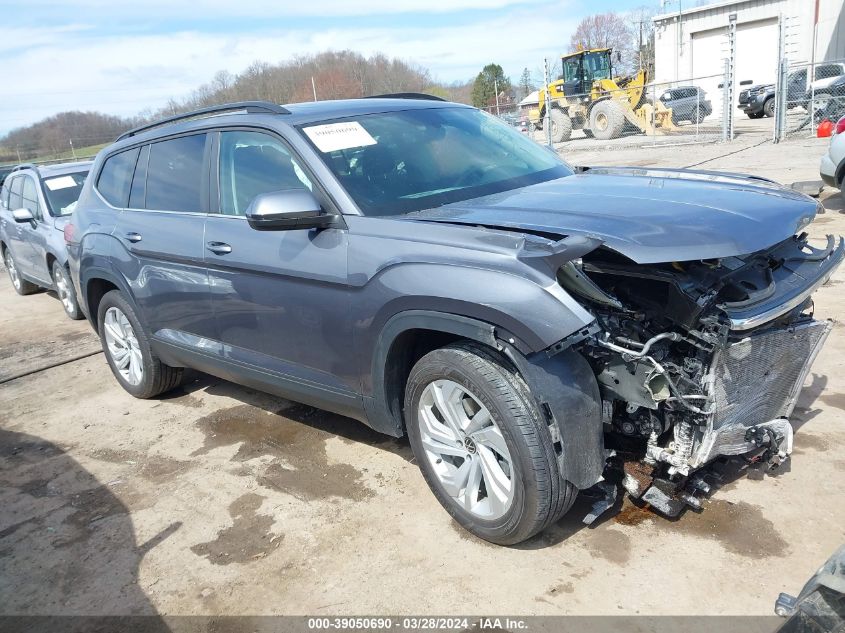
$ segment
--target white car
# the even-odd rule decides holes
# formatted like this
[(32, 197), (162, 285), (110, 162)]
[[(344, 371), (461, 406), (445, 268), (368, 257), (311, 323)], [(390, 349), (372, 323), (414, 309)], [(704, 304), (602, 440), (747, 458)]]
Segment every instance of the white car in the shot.
[(825, 184), (837, 188), (842, 189), (843, 181), (845, 174), (845, 117), (842, 117), (837, 123), (826, 154), (822, 156), (820, 167), (820, 175)]

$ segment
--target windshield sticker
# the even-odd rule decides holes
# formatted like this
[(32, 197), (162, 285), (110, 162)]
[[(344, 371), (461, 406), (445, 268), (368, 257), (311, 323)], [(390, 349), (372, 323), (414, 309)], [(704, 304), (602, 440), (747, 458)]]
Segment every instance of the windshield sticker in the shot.
[(76, 183), (75, 179), (71, 176), (64, 176), (45, 180), (46, 186), (52, 191), (75, 187)]
[(356, 121), (327, 124), (302, 128), (307, 135), (322, 153), (378, 144), (376, 140)]

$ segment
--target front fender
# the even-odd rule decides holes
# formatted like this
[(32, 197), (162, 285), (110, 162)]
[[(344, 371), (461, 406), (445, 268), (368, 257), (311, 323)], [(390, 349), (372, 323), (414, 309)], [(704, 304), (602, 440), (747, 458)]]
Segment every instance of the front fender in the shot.
[[(541, 351), (592, 323), (595, 318), (552, 279), (548, 286), (543, 286), (528, 278), (499, 271), (434, 263), (411, 263), (394, 266), (382, 271), (369, 282), (362, 292), (360, 306), (363, 314), (358, 322), (369, 326), (359, 331), (363, 350), (373, 350), (387, 322), (396, 315), (410, 310), (422, 310), (461, 316), (491, 324), (511, 334), (518, 348), (525, 353)], [(370, 319), (365, 319), (366, 314), (375, 315)]]

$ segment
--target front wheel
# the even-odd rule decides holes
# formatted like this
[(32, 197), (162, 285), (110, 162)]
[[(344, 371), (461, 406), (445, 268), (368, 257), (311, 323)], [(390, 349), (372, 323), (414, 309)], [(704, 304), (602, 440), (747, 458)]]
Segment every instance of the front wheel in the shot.
[(770, 117), (770, 118), (774, 116), (775, 108), (775, 103), (773, 98), (769, 98), (764, 104), (763, 109), (763, 113), (766, 117)]
[(549, 430), (540, 414), (525, 382), (506, 362), (485, 347), (471, 343), (458, 343), (431, 352), (419, 360), (412, 370), (406, 386), (405, 413), (409, 440), (423, 475), (438, 501), (459, 524), (478, 537), (497, 544), (510, 545), (527, 539), (557, 520), (570, 508), (578, 490), (559, 476), (557, 459)]
[(52, 275), (54, 287), (59, 298), (68, 317), (74, 320), (79, 320), (85, 317), (79, 307), (75, 291), (68, 272), (58, 261), (54, 261), (52, 268)]
[(166, 366), (152, 351), (149, 340), (140, 323), (133, 307), (117, 289), (105, 294), (100, 302), (98, 310), (98, 330), (107, 361), (115, 377), (123, 388), (134, 397), (144, 399), (153, 397), (172, 389), (181, 383), (183, 369)]
[(38, 291), (38, 286), (26, 280), (22, 277), (20, 272), (10, 250), (7, 248), (4, 255), (4, 261), (6, 268), (14, 289), (20, 295), (28, 295)]
[(622, 134), (625, 128), (626, 119), (622, 107), (610, 98), (594, 105), (590, 113), (589, 118), (590, 122), (589, 127), (597, 140), (608, 140), (619, 138)]

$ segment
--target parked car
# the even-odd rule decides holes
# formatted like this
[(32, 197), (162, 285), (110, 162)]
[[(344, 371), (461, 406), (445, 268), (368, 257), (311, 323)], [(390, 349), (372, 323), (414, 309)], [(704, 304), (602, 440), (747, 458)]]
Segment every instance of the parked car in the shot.
[[(806, 109), (810, 100), (808, 96), (810, 91), (823, 91), (830, 87), (832, 83), (845, 75), (845, 63), (824, 63), (817, 65), (814, 75), (816, 79), (808, 86), (806, 68), (795, 70), (787, 76), (787, 108), (801, 107)], [(738, 106), (750, 118), (772, 117), (774, 113), (776, 84), (760, 84), (739, 92)]]
[(667, 107), (672, 109), (672, 119), (675, 124), (681, 121), (688, 121), (692, 123), (701, 123), (706, 117), (712, 115), (712, 104), (706, 97), (705, 91), (695, 86), (679, 86), (665, 91), (660, 97), (660, 101)]
[(829, 186), (838, 188), (842, 190), (845, 177), (845, 115), (838, 120), (834, 128), (834, 132), (830, 140), (827, 153), (822, 156), (820, 167), (820, 175), (824, 183)]
[(835, 121), (845, 115), (845, 76), (834, 79), (823, 88), (807, 93), (804, 98), (807, 104), (812, 104), (815, 124), (826, 118), (830, 120)]
[(66, 314), (73, 319), (85, 318), (79, 308), (76, 295), (67, 266), (67, 254), (63, 232), (66, 223), (74, 208), (91, 164), (90, 162), (76, 162), (49, 166), (19, 165), (8, 175), (0, 191), (0, 252), (14, 288), (18, 294), (28, 295), (42, 288), (54, 290), (61, 301)]
[[(811, 296), (845, 257), (845, 243), (830, 236), (827, 248), (813, 248), (802, 231), (818, 212), (815, 200), (762, 178), (700, 171), (573, 167), (500, 120), (468, 106), (408, 96), (278, 105), (254, 101), (202, 109), (127, 132), (98, 155), (66, 234), (72, 274), (83, 310), (98, 333), (114, 377), (127, 392), (139, 398), (154, 398), (179, 384), (186, 366), (354, 418), (389, 436), (407, 435), (423, 475), (440, 503), (467, 531), (498, 544), (520, 543), (569, 511), (578, 491), (609, 481), (620, 481), (629, 494), (670, 517), (699, 502), (710, 463), (726, 454), (776, 465), (792, 451), (792, 427), (788, 420), (810, 365), (832, 326), (813, 317)], [(603, 483), (605, 509), (617, 490)]]

